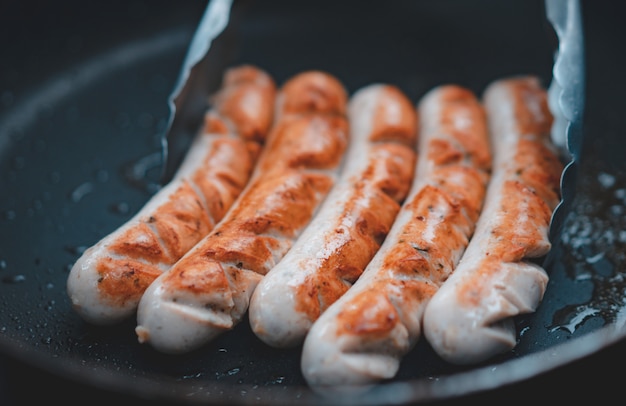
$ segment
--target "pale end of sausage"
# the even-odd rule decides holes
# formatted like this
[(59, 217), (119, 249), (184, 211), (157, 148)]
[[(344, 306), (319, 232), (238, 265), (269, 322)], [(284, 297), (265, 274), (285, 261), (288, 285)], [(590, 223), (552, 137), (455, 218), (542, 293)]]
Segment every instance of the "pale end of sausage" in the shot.
[(550, 132), (552, 117), (547, 105), (546, 94), (536, 77), (527, 76), (498, 80), (487, 87), (484, 96), (494, 154), (494, 165), (484, 207), (475, 233), (457, 269), (430, 301), (424, 316), (424, 334), (435, 351), (448, 362), (459, 364), (470, 364), (480, 362), (514, 348), (517, 342), (517, 333), (514, 318), (519, 315), (534, 312), (542, 300), (548, 281), (546, 270), (532, 260), (546, 255), (551, 247), (548, 234), (552, 213), (559, 200), (560, 179), (562, 168), (558, 152), (551, 143)]
[(403, 357), (410, 351), (421, 335), (422, 314), (429, 300), (454, 269), (467, 245), (482, 207), (491, 161), (484, 110), (472, 92), (459, 86), (447, 85), (433, 89), (423, 97), (418, 106), (420, 129), (418, 136), (418, 158), (412, 187), (383, 244), (354, 285), (326, 310), (314, 323), (304, 341), (301, 362), (301, 370), (309, 386), (321, 393), (361, 390), (395, 376)]
[[(346, 91), (337, 79), (323, 72), (314, 71), (301, 73), (284, 84), (278, 96), (276, 120), (249, 183), (222, 221), (201, 241), (169, 270), (156, 279), (141, 299), (138, 310), (136, 332), (139, 342), (148, 344), (158, 351), (166, 353), (182, 353), (192, 351), (207, 343), (219, 334), (232, 329), (241, 321), (248, 308), (250, 298), (259, 281), (279, 262), (311, 220), (335, 182), (348, 142), (348, 123), (345, 114)], [(294, 93), (293, 89), (305, 89)]]
[(348, 118), (350, 122), (350, 142), (340, 177), (318, 213), (283, 259), (260, 281), (251, 299), (249, 318), (253, 332), (266, 343), (274, 347), (291, 347), (301, 344), (309, 328), (322, 312), (348, 289), (360, 275), (384, 239), (411, 184), (415, 159), (415, 143), (417, 132), (417, 115), (410, 99), (394, 86), (375, 84), (361, 89), (354, 94), (348, 106)]
[(222, 85), (205, 116), (204, 126), (200, 129), (174, 178), (162, 188), (128, 221), (86, 250), (74, 264), (67, 279), (67, 291), (74, 309), (86, 322), (103, 325), (116, 323), (132, 316), (144, 291), (155, 278), (167, 269), (204, 236), (219, 222), (248, 181), (260, 148), (274, 117), (275, 85), (273, 79), (261, 69), (246, 64), (226, 70)]

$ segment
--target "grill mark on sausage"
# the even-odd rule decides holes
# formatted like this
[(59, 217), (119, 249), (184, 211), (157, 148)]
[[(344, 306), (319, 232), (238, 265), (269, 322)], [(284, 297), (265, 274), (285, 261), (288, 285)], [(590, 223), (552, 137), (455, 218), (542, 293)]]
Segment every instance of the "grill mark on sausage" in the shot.
[(251, 300), (250, 321), (254, 332), (268, 344), (279, 347), (295, 345), (303, 339), (310, 324), (355, 282), (384, 239), (409, 188), (413, 176), (417, 115), (411, 102), (397, 87), (376, 84), (362, 89), (353, 96), (348, 110), (351, 123), (351, 142), (339, 179), (316, 217), (282, 260), (265, 276)]
[(487, 182), (490, 176), (491, 156), (483, 108), (472, 92), (459, 86), (449, 85), (435, 88), (420, 101), (419, 108), (421, 126), (419, 136), (419, 154), (415, 178), (408, 197), (402, 206), (385, 241), (361, 276), (347, 292), (326, 310), (313, 325), (304, 342), (302, 360), (302, 371), (309, 385), (316, 390), (326, 390), (346, 384), (353, 385), (369, 384), (395, 375), (401, 358), (410, 350), (420, 336), (422, 315), (427, 303), (453, 271), (471, 236), (483, 202)]
[[(273, 119), (273, 109), (276, 88), (272, 78), (265, 72), (253, 66), (244, 65), (226, 70), (221, 88), (212, 98), (214, 102), (205, 114), (203, 127), (199, 130), (188, 154), (172, 181), (148, 201), (137, 215), (89, 249), (78, 259), (68, 277), (67, 288), (75, 309), (85, 320), (98, 324), (111, 324), (129, 316), (134, 312), (144, 289), (159, 274), (167, 269), (215, 226), (247, 183), (257, 156)], [(113, 266), (121, 266), (118, 271)]]
[[(282, 258), (317, 211), (318, 207), (334, 183), (348, 143), (348, 124), (344, 115), (347, 96), (341, 83), (333, 77), (323, 72), (313, 71), (300, 74), (286, 82), (277, 96), (276, 120), (250, 180), (242, 193), (223, 219), (209, 234), (166, 273), (160, 277), (141, 300), (136, 331), (140, 343), (150, 342), (156, 349), (166, 352), (184, 352), (192, 350), (238, 323), (245, 312), (251, 295), (260, 279)], [(169, 332), (164, 317), (172, 318), (171, 322), (184, 328)], [(159, 315), (149, 303), (159, 302)], [(212, 288), (221, 289), (222, 295), (216, 295)], [(211, 279), (216, 279), (217, 286), (212, 285)], [(181, 337), (169, 337), (172, 333)], [(220, 314), (210, 314), (214, 310)]]
[(550, 131), (553, 119), (548, 109), (546, 92), (534, 76), (522, 76), (498, 80), (489, 85), (484, 96), (487, 109), (494, 151), (494, 168), (484, 208), (477, 225), (476, 231), (456, 271), (430, 302), (424, 318), (424, 333), (436, 352), (447, 361), (460, 364), (479, 362), (514, 347), (516, 343), (516, 333), (512, 318), (520, 314), (533, 312), (542, 299), (548, 280), (545, 270), (528, 259), (545, 256), (551, 248), (548, 231), (552, 213), (560, 198), (560, 178), (563, 167), (555, 146), (551, 144)]

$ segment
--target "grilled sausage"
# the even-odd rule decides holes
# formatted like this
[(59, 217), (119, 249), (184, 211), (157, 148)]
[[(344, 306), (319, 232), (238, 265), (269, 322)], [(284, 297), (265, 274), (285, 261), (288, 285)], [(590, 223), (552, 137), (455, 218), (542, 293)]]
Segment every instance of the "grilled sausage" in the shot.
[(476, 363), (513, 348), (516, 344), (516, 331), (513, 319), (517, 315), (535, 311), (543, 297), (549, 277), (544, 269), (531, 261), (547, 254), (551, 247), (548, 231), (552, 213), (560, 198), (560, 176), (563, 169), (558, 152), (551, 143), (550, 134), (552, 119), (546, 100), (546, 93), (536, 78), (528, 76), (502, 79), (491, 84), (485, 91), (484, 100), (487, 111), (494, 155), (493, 175), (488, 189), (484, 209), (471, 242), (454, 273), (430, 301), (424, 316), (424, 335), (438, 354), (447, 361), (460, 364)]
[(102, 325), (117, 323), (134, 315), (140, 298), (149, 284), (176, 261), (211, 230), (221, 219), (248, 182), (260, 148), (272, 124), (276, 91), (274, 80), (265, 72), (253, 66), (244, 65), (229, 70), (225, 73), (222, 88), (214, 97), (212, 106), (205, 115), (205, 124), (199, 132), (175, 177), (154, 195), (135, 216), (84, 252), (72, 267), (67, 282), (67, 291), (75, 311), (87, 322)]
[(484, 111), (474, 93), (457, 85), (446, 85), (434, 89), (425, 95), (418, 106), (420, 125), (417, 166), (413, 183), (408, 196), (393, 224), (387, 238), (355, 284), (323, 313), (313, 325), (304, 341), (301, 362), (302, 373), (313, 390), (334, 393), (331, 389), (352, 390), (366, 388), (378, 381), (393, 377), (397, 372), (401, 358), (413, 347), (420, 335), (422, 315), (427, 302), (452, 271), (468, 243), (481, 209), (489, 174), (491, 159)]
[(350, 142), (340, 178), (324, 202), (319, 212), (285, 256), (259, 283), (251, 299), (249, 311), (249, 319), (253, 332), (266, 343), (275, 347), (291, 347), (301, 344), (310, 326), (326, 308), (345, 292), (355, 281), (378, 249), (387, 234), (411, 184), (415, 162), (415, 142), (417, 134), (417, 114), (410, 100), (396, 87), (376, 83), (360, 90), (350, 100), (348, 111), (350, 126)]
[(295, 76), (284, 85), (277, 98), (277, 118), (250, 182), (226, 216), (207, 236), (148, 288), (139, 304), (136, 331), (140, 343), (147, 343), (160, 352), (169, 353), (184, 353), (200, 347), (222, 333), (235, 327), (246, 313), (251, 295), (261, 279), (285, 254), (310, 221), (335, 182), (348, 142), (348, 123), (346, 117), (347, 92), (335, 77), (319, 71), (308, 71)]

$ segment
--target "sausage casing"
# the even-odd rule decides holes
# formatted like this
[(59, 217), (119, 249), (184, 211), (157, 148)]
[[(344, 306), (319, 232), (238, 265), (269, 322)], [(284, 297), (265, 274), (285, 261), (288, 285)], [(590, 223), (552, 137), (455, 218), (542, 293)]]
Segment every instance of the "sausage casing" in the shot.
[(551, 142), (550, 133), (553, 118), (548, 108), (546, 92), (535, 77), (525, 76), (498, 80), (489, 85), (484, 94), (494, 154), (493, 172), (487, 193), (484, 209), (471, 242), (454, 273), (430, 301), (424, 316), (424, 334), (436, 352), (447, 361), (459, 364), (476, 363), (513, 348), (516, 344), (516, 332), (513, 318), (520, 314), (534, 312), (542, 299), (548, 282), (548, 275), (542, 267), (531, 261), (547, 254), (551, 247), (548, 234), (552, 214), (560, 198), (560, 179), (563, 167), (558, 152)]
[(468, 90), (456, 85), (446, 85), (434, 89), (424, 96), (418, 106), (420, 126), (417, 165), (411, 190), (383, 244), (354, 285), (324, 312), (313, 325), (304, 341), (301, 363), (302, 373), (312, 388), (326, 393), (328, 389), (353, 389), (366, 387), (378, 381), (393, 377), (397, 372), (401, 358), (411, 349), (420, 336), (422, 315), (427, 302), (452, 271), (467, 245), (482, 207), (491, 161), (484, 110), (474, 94)]
[(295, 76), (284, 84), (277, 97), (276, 119), (249, 184), (223, 219), (212, 231), (169, 270), (157, 278), (146, 291), (139, 304), (136, 331), (139, 342), (151, 344), (156, 350), (167, 353), (184, 353), (200, 347), (218, 335), (235, 327), (246, 313), (251, 295), (261, 279), (285, 254), (313, 217), (319, 206), (334, 184), (348, 143), (348, 123), (346, 117), (347, 94), (341, 83), (330, 75), (317, 71), (308, 71)]
[(75, 311), (89, 323), (105, 325), (119, 322), (134, 315), (140, 298), (150, 283), (179, 259), (219, 222), (248, 182), (260, 149), (272, 124), (276, 91), (274, 80), (264, 71), (253, 66), (243, 65), (226, 71), (221, 89), (213, 98), (213, 102), (205, 117), (205, 123), (194, 140), (189, 151), (173, 179), (156, 193), (130, 220), (85, 251), (72, 267), (67, 282), (67, 291)]
[(340, 177), (318, 213), (283, 259), (261, 280), (252, 297), (249, 310), (249, 319), (253, 332), (266, 343), (274, 347), (292, 347), (300, 344), (311, 325), (325, 309), (346, 291), (358, 278), (385, 238), (411, 185), (415, 160), (415, 142), (417, 134), (417, 115), (410, 99), (394, 86), (374, 84), (357, 91), (351, 99), (348, 108), (348, 118), (350, 122), (350, 142)]

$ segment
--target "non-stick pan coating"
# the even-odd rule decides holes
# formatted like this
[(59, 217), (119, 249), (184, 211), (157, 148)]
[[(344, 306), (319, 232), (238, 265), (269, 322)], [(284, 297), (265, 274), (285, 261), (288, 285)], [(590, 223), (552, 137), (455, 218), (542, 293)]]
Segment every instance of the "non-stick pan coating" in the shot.
[[(71, 265), (86, 248), (130, 218), (156, 190), (161, 167), (159, 137), (167, 120), (167, 101), (189, 42), (206, 2), (188, 1), (12, 2), (0, 6), (2, 69), (0, 73), (0, 354), (0, 405), (25, 404), (47, 394), (62, 401), (119, 400), (217, 404), (314, 404), (323, 402), (309, 392), (299, 370), (299, 349), (279, 350), (266, 346), (252, 334), (246, 320), (198, 352), (181, 356), (165, 356), (137, 343), (133, 320), (114, 327), (95, 327), (85, 324), (71, 309), (64, 285)], [(565, 395), (578, 388), (556, 384), (557, 377), (580, 383), (599, 380), (598, 365), (612, 360), (623, 345), (620, 334), (626, 237), (623, 210), (626, 196), (621, 129), (624, 84), (618, 64), (625, 56), (611, 53), (623, 31), (612, 24), (620, 9), (582, 3), (587, 35), (588, 80), (585, 154), (579, 170), (579, 192), (561, 240), (555, 241), (552, 259), (546, 265), (552, 277), (543, 303), (534, 315), (518, 318), (519, 343), (515, 350), (477, 366), (455, 367), (440, 360), (422, 339), (405, 359), (396, 379), (368, 397), (353, 399), (353, 404), (422, 403), (433, 401), (498, 400), (513, 394), (519, 399), (532, 399), (531, 394), (545, 381)], [(548, 86), (555, 43), (541, 1), (443, 1), (399, 2), (253, 2), (243, 7), (232, 64), (253, 63), (271, 72), (279, 83), (304, 69), (325, 69), (343, 80), (350, 92), (375, 81), (399, 85), (414, 101), (438, 83), (457, 82), (480, 93), (491, 80), (513, 74), (537, 74)]]

